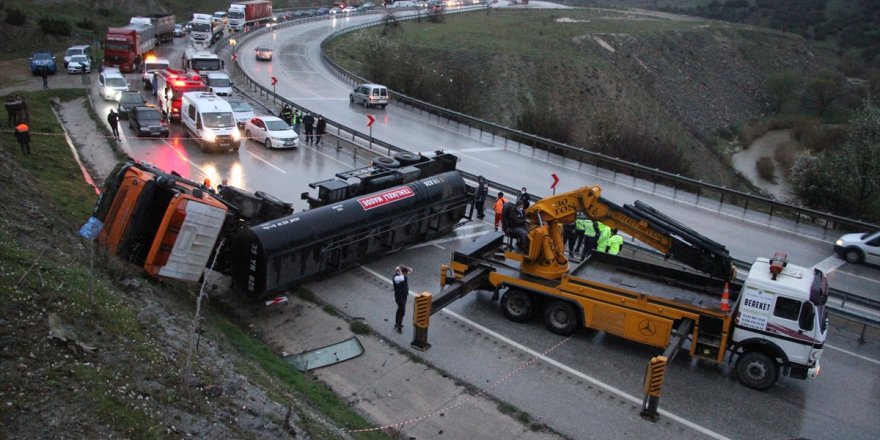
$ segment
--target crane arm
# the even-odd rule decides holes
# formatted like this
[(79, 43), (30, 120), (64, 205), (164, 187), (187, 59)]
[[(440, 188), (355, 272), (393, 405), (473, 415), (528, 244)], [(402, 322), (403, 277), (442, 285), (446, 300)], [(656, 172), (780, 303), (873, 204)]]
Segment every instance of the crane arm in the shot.
[[(735, 278), (732, 261), (726, 248), (641, 202), (636, 201), (634, 205), (618, 205), (602, 197), (599, 186), (591, 186), (577, 189), (542, 199), (527, 209), (526, 216), (530, 224), (530, 237), (539, 238), (543, 235), (555, 236), (561, 224), (574, 222), (579, 211), (589, 218), (603, 223), (610, 227), (623, 231), (645, 244), (694, 268), (710, 275), (727, 280)], [(553, 261), (562, 264), (559, 250), (553, 250), (558, 246), (530, 245), (528, 259), (546, 265)], [(551, 237), (550, 243), (555, 243), (558, 239)]]

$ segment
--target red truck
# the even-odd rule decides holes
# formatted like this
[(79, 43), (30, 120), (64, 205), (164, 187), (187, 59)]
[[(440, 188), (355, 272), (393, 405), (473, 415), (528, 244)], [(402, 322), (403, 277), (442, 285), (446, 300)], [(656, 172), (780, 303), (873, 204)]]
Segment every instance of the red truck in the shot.
[(167, 14), (152, 14), (152, 15), (132, 17), (129, 22), (132, 24), (137, 24), (141, 23), (153, 25), (157, 45), (166, 42), (173, 41), (173, 34), (175, 23), (175, 16)]
[(228, 12), (228, 23), (231, 30), (239, 31), (243, 30), (245, 26), (256, 26), (273, 19), (272, 10), (272, 2), (265, 0), (247, 1), (231, 3)]
[(151, 24), (139, 23), (132, 23), (122, 27), (114, 27), (108, 28), (104, 41), (104, 66), (111, 67), (117, 67), (123, 72), (132, 72), (136, 70), (136, 60), (146, 58), (147, 54), (152, 51), (155, 46), (155, 29)]

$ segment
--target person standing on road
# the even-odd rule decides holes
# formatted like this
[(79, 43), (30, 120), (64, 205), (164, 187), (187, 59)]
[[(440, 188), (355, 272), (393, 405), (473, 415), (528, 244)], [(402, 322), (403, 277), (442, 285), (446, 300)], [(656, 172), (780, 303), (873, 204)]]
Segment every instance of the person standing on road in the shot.
[(395, 317), (395, 329), (398, 333), (402, 333), (402, 322), (405, 312), (406, 305), (409, 292), (408, 283), (408, 274), (412, 272), (412, 268), (402, 265), (400, 265), (395, 268), (395, 273), (393, 277), (393, 283), (395, 300), (397, 307)]
[(120, 140), (119, 136), (118, 125), (119, 118), (118, 114), (111, 109), (108, 115), (107, 120), (111, 127), (113, 135), (116, 140)]
[(30, 156), (30, 150), (29, 145), (30, 139), (29, 126), (23, 122), (15, 127), (15, 135), (17, 140), (20, 145), (23, 156)]
[(18, 106), (17, 119), (16, 123), (23, 122), (29, 124), (29, 110), (27, 104), (25, 100), (21, 95), (16, 95), (16, 101), (18, 102)]
[(507, 200), (504, 196), (503, 192), (499, 192), (494, 206), (495, 217), (494, 222), (495, 231), (497, 232), (500, 224), (502, 223), (502, 218), (505, 205), (509, 202)]
[(529, 195), (526, 187), (523, 187), (519, 196), (517, 200), (523, 202), (524, 209), (528, 209), (530, 205)]
[(48, 73), (46, 69), (43, 69), (40, 74), (41, 78), (42, 78), (43, 88), (45, 90), (49, 88), (48, 85)]
[(8, 117), (8, 121), (7, 125), (10, 127), (14, 127), (19, 121), (19, 112), (21, 105), (20, 101), (16, 98), (18, 97), (8, 96), (5, 101), (5, 108), (7, 112)]
[(322, 135), (324, 135), (326, 131), (326, 122), (323, 116), (319, 115), (317, 121), (315, 131), (315, 145), (321, 144), (322, 139)]
[(301, 134), (300, 127), (301, 129), (302, 119), (302, 115), (298, 109), (294, 110), (294, 114), (293, 127), (295, 132), (298, 136)]
[(479, 176), (478, 179), (474, 203), (474, 208), (476, 212), (477, 218), (481, 220), (485, 217), (484, 211), (485, 207), (485, 202), (488, 195), (488, 184), (483, 176)]
[(293, 125), (293, 113), (291, 107), (286, 103), (285, 103), (280, 113), (280, 117), (286, 123), (292, 127)]
[(305, 143), (310, 144), (313, 140), (313, 129), (315, 120), (314, 116), (312, 116), (310, 112), (306, 112), (302, 122), (303, 122), (305, 135)]

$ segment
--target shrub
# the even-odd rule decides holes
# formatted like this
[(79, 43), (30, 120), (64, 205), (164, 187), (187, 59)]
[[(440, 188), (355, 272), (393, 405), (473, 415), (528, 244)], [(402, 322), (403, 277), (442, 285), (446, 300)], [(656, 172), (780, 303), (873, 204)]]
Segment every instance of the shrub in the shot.
[(95, 24), (92, 20), (87, 17), (86, 17), (81, 20), (75, 23), (78, 28), (84, 29), (91, 30), (97, 29)]
[(65, 36), (70, 36), (72, 32), (70, 23), (65, 20), (42, 17), (38, 23), (43, 33), (52, 35)]
[(757, 160), (756, 165), (757, 170), (760, 177), (764, 180), (775, 184), (775, 165), (772, 158), (768, 156), (764, 156)]
[(96, 11), (97, 15), (103, 16), (104, 17), (109, 17), (112, 13), (111, 9), (101, 7), (103, 8), (98, 8)]
[(371, 327), (363, 322), (358, 320), (350, 322), (350, 329), (353, 333), (361, 335), (368, 334), (372, 331)]
[(12, 8), (6, 8), (5, 11), (6, 15), (5, 22), (11, 25), (20, 26), (24, 25), (26, 21), (26, 16), (24, 12), (18, 9)]
[(788, 175), (796, 158), (799, 149), (799, 145), (796, 142), (790, 141), (782, 144), (777, 147), (774, 153), (774, 158), (777, 164), (780, 166), (782, 175)]

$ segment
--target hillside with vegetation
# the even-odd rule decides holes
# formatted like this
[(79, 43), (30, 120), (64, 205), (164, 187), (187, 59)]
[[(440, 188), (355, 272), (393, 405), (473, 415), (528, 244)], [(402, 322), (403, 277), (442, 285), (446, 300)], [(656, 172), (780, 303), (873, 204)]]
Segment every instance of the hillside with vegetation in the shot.
[[(730, 155), (770, 129), (795, 127), (801, 146), (777, 163), (781, 174), (788, 173), (801, 150), (844, 142), (846, 130), (841, 125), (869, 93), (871, 81), (846, 77), (838, 68), (841, 58), (832, 50), (815, 45), (800, 35), (767, 28), (657, 12), (590, 8), (561, 10), (494, 10), (397, 23), (348, 34), (324, 46), (329, 56), (352, 71), (418, 99), (578, 147), (722, 185), (757, 192), (730, 164)], [(841, 215), (857, 214), (844, 210)]]

